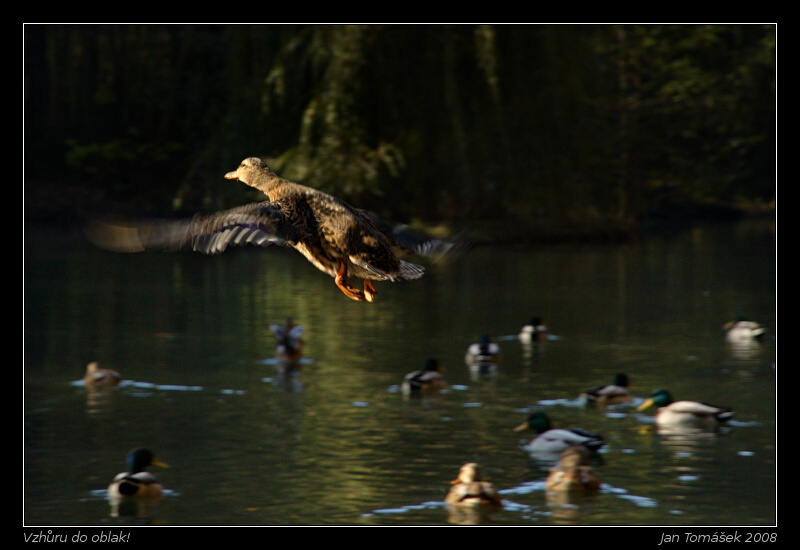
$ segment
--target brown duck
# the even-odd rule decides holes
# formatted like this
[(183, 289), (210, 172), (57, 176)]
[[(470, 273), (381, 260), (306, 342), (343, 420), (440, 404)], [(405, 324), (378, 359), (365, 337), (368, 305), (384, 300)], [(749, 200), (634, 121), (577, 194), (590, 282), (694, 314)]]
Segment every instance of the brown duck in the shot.
[(85, 375), (83, 380), (86, 387), (117, 386), (122, 378), (118, 372), (110, 369), (100, 368), (99, 363), (97, 362), (90, 362), (87, 366)]
[(490, 482), (483, 480), (478, 464), (474, 463), (467, 463), (461, 467), (457, 478), (451, 482), (451, 487), (444, 501), (449, 505), (456, 505), (502, 507), (502, 503), (501, 498), (494, 485)]
[(601, 484), (590, 463), (591, 451), (582, 445), (576, 445), (567, 448), (562, 452), (558, 465), (551, 469), (545, 483), (545, 490), (549, 492), (554, 491), (563, 491), (567, 492), (578, 491), (595, 491), (599, 489)]
[[(424, 267), (398, 259), (396, 250), (426, 255), (445, 252), (453, 245), (436, 239), (418, 238), (399, 229), (393, 230), (373, 214), (356, 208), (324, 192), (279, 178), (260, 158), (252, 157), (244, 160), (236, 170), (226, 174), (225, 179), (238, 180), (263, 192), (270, 200), (245, 205), (218, 213), (197, 215), (191, 220), (142, 224), (126, 229), (117, 226), (94, 222), (88, 227), (87, 236), (100, 246), (120, 251), (138, 251), (150, 249), (175, 249), (188, 248), (208, 254), (222, 253), (229, 245), (251, 244), (261, 246), (279, 244), (293, 247), (320, 270), (335, 278), (335, 283), (347, 297), (357, 301), (373, 302), (376, 292), (373, 281), (388, 280), (417, 279), (423, 275)], [(349, 277), (364, 279), (364, 290), (357, 289), (351, 284)]]

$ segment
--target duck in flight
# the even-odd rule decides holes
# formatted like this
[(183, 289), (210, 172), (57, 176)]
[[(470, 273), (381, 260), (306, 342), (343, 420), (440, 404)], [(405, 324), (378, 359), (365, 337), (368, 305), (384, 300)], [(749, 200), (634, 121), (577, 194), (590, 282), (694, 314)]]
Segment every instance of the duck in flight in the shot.
[[(229, 246), (250, 244), (260, 246), (276, 244), (293, 247), (321, 271), (333, 277), (338, 288), (351, 300), (372, 302), (377, 294), (373, 281), (395, 281), (421, 278), (424, 267), (399, 259), (398, 253), (411, 252), (424, 256), (445, 253), (452, 247), (452, 243), (412, 235), (400, 228), (393, 229), (373, 214), (356, 208), (329, 194), (280, 178), (258, 157), (244, 159), (236, 170), (225, 174), (226, 179), (240, 181), (263, 192), (270, 200), (245, 205), (217, 213), (195, 215), (191, 220), (139, 223), (127, 228), (95, 221), (87, 225), (86, 234), (97, 245), (111, 250), (131, 252), (158, 249), (167, 250), (190, 249), (207, 254), (221, 253)], [(355, 287), (350, 281), (350, 277), (364, 279), (363, 291)]]

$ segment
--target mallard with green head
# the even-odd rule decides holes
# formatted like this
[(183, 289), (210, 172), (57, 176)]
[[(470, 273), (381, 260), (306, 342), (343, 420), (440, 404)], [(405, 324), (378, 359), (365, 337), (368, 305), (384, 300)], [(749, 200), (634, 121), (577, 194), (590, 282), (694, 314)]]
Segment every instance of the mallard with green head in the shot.
[(154, 475), (145, 469), (152, 466), (167, 468), (168, 466), (156, 458), (151, 451), (145, 448), (136, 448), (129, 452), (126, 459), (126, 471), (117, 474), (108, 488), (108, 494), (111, 499), (138, 498), (156, 499), (162, 494), (163, 487)]
[(445, 499), (447, 505), (469, 506), (502, 507), (501, 498), (492, 482), (484, 481), (477, 463), (467, 463), (461, 467), (457, 478), (451, 482), (451, 487)]
[(551, 469), (545, 483), (545, 491), (562, 491), (566, 492), (587, 491), (597, 491), (600, 487), (600, 481), (590, 464), (591, 452), (581, 444), (566, 448), (561, 454), (558, 464)]
[(582, 393), (581, 397), (585, 398), (588, 403), (595, 404), (600, 407), (616, 404), (627, 403), (631, 402), (632, 398), (628, 390), (630, 385), (630, 381), (627, 375), (623, 373), (619, 373), (615, 375), (611, 384), (594, 387)]
[[(95, 221), (86, 224), (85, 233), (98, 246), (124, 252), (134, 252), (151, 249), (172, 250), (186, 248), (208, 254), (222, 253), (228, 246), (250, 244), (263, 247), (275, 244), (293, 247), (318, 269), (334, 278), (335, 283), (348, 298), (359, 301), (373, 302), (376, 292), (373, 281), (395, 281), (420, 278), (424, 272), (424, 267), (399, 259), (398, 253), (411, 252), (426, 256), (447, 252), (453, 245), (440, 240), (413, 235), (401, 228), (393, 229), (376, 216), (321, 191), (280, 178), (258, 157), (244, 159), (237, 169), (226, 174), (225, 179), (240, 181), (263, 192), (269, 200), (210, 214), (199, 214), (190, 220), (129, 223), (125, 225)], [(349, 277), (364, 279), (364, 290), (357, 289), (350, 282)]]
[(531, 454), (544, 455), (558, 455), (568, 448), (577, 445), (581, 445), (592, 451), (596, 451), (605, 445), (602, 436), (577, 428), (566, 429), (562, 428), (553, 428), (547, 415), (542, 412), (534, 412), (528, 417), (527, 421), (516, 427), (515, 431), (531, 429), (538, 434), (523, 448)]
[(402, 393), (407, 396), (436, 393), (447, 387), (446, 382), (443, 377), (438, 359), (434, 358), (429, 358), (423, 364), (421, 369), (410, 373), (405, 376), (402, 385)]
[(650, 397), (637, 407), (638, 411), (644, 410), (652, 406), (658, 407), (655, 417), (656, 426), (671, 427), (692, 427), (712, 430), (730, 420), (734, 413), (728, 408), (695, 401), (674, 401), (669, 391), (664, 389), (657, 389), (652, 392)]

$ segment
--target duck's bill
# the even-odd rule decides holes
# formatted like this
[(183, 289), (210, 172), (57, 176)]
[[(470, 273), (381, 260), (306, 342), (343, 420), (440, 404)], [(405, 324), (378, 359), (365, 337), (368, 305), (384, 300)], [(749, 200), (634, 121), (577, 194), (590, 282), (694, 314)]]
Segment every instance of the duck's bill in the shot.
[(651, 398), (647, 398), (643, 403), (638, 406), (636, 410), (639, 411), (644, 410), (648, 408), (653, 405), (653, 399)]

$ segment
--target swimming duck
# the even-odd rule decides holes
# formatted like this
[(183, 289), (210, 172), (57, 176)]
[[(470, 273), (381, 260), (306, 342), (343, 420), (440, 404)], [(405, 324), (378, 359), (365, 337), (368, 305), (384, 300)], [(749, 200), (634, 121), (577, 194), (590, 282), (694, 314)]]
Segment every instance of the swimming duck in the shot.
[(466, 463), (460, 469), (457, 479), (451, 481), (451, 487), (444, 501), (450, 505), (471, 506), (502, 507), (501, 498), (493, 484), (483, 480), (478, 464), (474, 463)]
[(548, 338), (547, 327), (543, 325), (540, 317), (532, 317), (528, 323), (522, 327), (518, 336), (520, 341), (524, 344), (532, 344), (533, 342), (544, 341)]
[(515, 432), (530, 428), (538, 434), (524, 448), (531, 454), (551, 456), (558, 455), (570, 446), (581, 445), (592, 451), (596, 451), (605, 445), (603, 437), (578, 428), (564, 429), (552, 428), (550, 421), (546, 414), (542, 412), (534, 412), (528, 417), (527, 421), (516, 427)]
[(86, 387), (117, 386), (122, 378), (118, 372), (110, 369), (100, 368), (99, 363), (97, 362), (90, 362), (87, 366), (85, 375), (83, 380)]
[(495, 364), (499, 362), (500, 358), (500, 347), (490, 339), (489, 335), (483, 335), (478, 343), (474, 343), (469, 346), (465, 356), (465, 362), (469, 365), (480, 363), (491, 363)]
[(726, 332), (726, 341), (733, 343), (746, 343), (763, 340), (767, 329), (757, 322), (749, 321), (742, 317), (738, 318), (724, 325)]
[(613, 382), (611, 384), (594, 387), (582, 393), (581, 396), (585, 398), (587, 402), (595, 404), (601, 407), (608, 405), (632, 402), (632, 398), (628, 391), (630, 383), (627, 374), (619, 373), (614, 376)]
[[(132, 252), (150, 249), (173, 249), (188, 248), (208, 254), (222, 253), (229, 245), (253, 244), (259, 246), (275, 244), (293, 247), (318, 269), (333, 277), (340, 290), (351, 300), (373, 302), (376, 292), (373, 281), (394, 281), (420, 278), (424, 272), (424, 267), (399, 259), (395, 250), (431, 255), (448, 251), (452, 245), (439, 240), (416, 237), (399, 228), (393, 230), (376, 216), (321, 191), (279, 178), (260, 158), (252, 157), (244, 160), (237, 169), (226, 174), (225, 179), (240, 181), (263, 192), (269, 200), (207, 215), (197, 215), (191, 220), (139, 224), (127, 230), (116, 225), (94, 221), (87, 224), (85, 230), (88, 237), (99, 246), (115, 250)], [(364, 291), (357, 289), (349, 282), (349, 276), (364, 279)]]
[(430, 358), (424, 362), (421, 370), (415, 371), (406, 375), (402, 384), (402, 390), (404, 395), (435, 393), (442, 389), (446, 389), (447, 385), (439, 369), (439, 361), (435, 358)]
[(728, 421), (734, 414), (731, 409), (694, 401), (674, 401), (668, 390), (658, 389), (653, 391), (650, 397), (637, 407), (638, 412), (654, 405), (658, 407), (655, 417), (656, 425), (666, 427), (681, 426), (713, 429)]
[(590, 451), (582, 445), (576, 445), (566, 449), (562, 452), (558, 465), (551, 469), (545, 483), (545, 491), (594, 491), (600, 489), (600, 481), (590, 464)]
[(165, 468), (169, 467), (157, 459), (150, 450), (143, 448), (136, 448), (128, 453), (126, 460), (127, 471), (117, 474), (108, 488), (108, 494), (111, 499), (119, 499), (130, 497), (153, 499), (158, 498), (162, 493), (163, 487), (153, 474), (145, 470), (151, 465)]
[(285, 325), (274, 324), (270, 325), (270, 331), (274, 334), (276, 342), (276, 356), (279, 361), (286, 363), (296, 363), (301, 359), (304, 343), (302, 336), (305, 327), (301, 325), (294, 325), (293, 321), (291, 317), (287, 317)]

